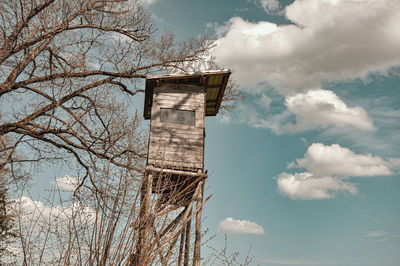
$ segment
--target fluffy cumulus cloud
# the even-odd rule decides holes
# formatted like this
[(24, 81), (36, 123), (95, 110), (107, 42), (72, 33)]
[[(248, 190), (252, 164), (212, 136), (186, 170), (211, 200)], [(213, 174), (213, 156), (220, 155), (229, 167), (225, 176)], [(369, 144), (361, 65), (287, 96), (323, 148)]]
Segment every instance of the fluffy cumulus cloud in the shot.
[[(365, 110), (361, 106), (350, 107), (332, 91), (323, 90), (323, 83), (338, 82), (365, 78), (371, 73), (385, 74), (394, 67), (400, 65), (400, 10), (400, 2), (389, 0), (359, 0), (355, 1), (339, 0), (297, 0), (284, 9), (283, 13), (292, 24), (279, 25), (266, 21), (251, 22), (239, 17), (232, 18), (216, 30), (218, 37), (213, 52), (220, 64), (236, 69), (233, 76), (250, 93), (260, 93), (264, 89), (276, 88), (277, 92), (285, 97), (285, 103), (290, 113), (295, 116), (296, 123), (277, 124), (272, 122), (277, 119), (269, 114), (260, 114), (261, 118), (255, 126), (264, 125), (276, 133), (295, 132), (303, 130), (350, 126), (365, 131), (375, 130), (373, 122)], [(253, 0), (268, 10), (277, 8), (276, 1)]]
[(315, 175), (309, 172), (291, 174), (284, 172), (278, 176), (277, 181), (277, 185), (279, 190), (282, 194), (286, 195), (293, 200), (303, 200), (324, 199), (328, 199), (333, 198), (339, 193), (346, 193), (354, 194), (358, 192), (356, 185), (349, 182), (346, 182), (338, 178), (331, 177), (329, 176), (316, 178)]
[(259, 225), (253, 222), (246, 220), (237, 220), (233, 218), (229, 217), (219, 223), (219, 230), (222, 232), (232, 234), (256, 234), (260, 235), (265, 234), (264, 229)]
[(348, 107), (333, 91), (319, 89), (317, 90), (313, 90), (303, 93), (299, 93), (286, 98), (286, 105), (288, 109), (296, 118), (296, 124), (286, 124), (285, 127), (286, 131), (295, 131), (307, 129), (312, 129), (316, 127), (329, 127), (327, 126), (344, 127), (351, 126), (363, 130), (370, 131), (375, 129), (372, 121), (363, 108), (358, 106), (354, 107)]
[(314, 143), (308, 149), (303, 158), (297, 159), (288, 165), (288, 168), (303, 168), (307, 170), (306, 172), (296, 173), (292, 174), (284, 172), (277, 176), (277, 187), (280, 192), (294, 200), (328, 199), (333, 198), (339, 193), (356, 194), (358, 191), (356, 185), (348, 180), (352, 177), (366, 177), (390, 175), (394, 173), (390, 170), (391, 162), (370, 154), (357, 154), (349, 149), (336, 144), (330, 146), (319, 143)]
[(261, 107), (261, 112), (255, 110), (253, 106), (240, 107), (240, 111), (242, 115), (239, 120), (242, 122), (247, 123), (254, 127), (268, 128), (277, 134), (290, 133), (294, 133), (317, 129), (335, 130), (352, 129), (360, 130), (368, 132), (376, 129), (372, 120), (361, 106), (350, 107), (333, 92), (329, 90), (317, 89), (299, 93), (294, 95), (285, 97), (285, 103), (286, 109), (280, 113), (271, 114), (269, 111), (272, 99), (262, 93), (260, 97), (255, 100), (255, 104)]
[(80, 181), (79, 177), (71, 177), (67, 175), (62, 178), (57, 178), (53, 181), (51, 183), (59, 188), (63, 190), (72, 191), (73, 191), (79, 186), (80, 182)]
[[(266, 21), (250, 22), (238, 17), (233, 17), (221, 28), (223, 33), (218, 40), (214, 53), (221, 64), (230, 66), (236, 70), (235, 77), (241, 84), (251, 85), (266, 81), (281, 93), (287, 95), (292, 93), (321, 88), (324, 81), (337, 81), (364, 77), (371, 72), (386, 72), (390, 67), (400, 65), (400, 53), (398, 48), (400, 44), (400, 2), (389, 0), (359, 0), (355, 1), (339, 0), (298, 0), (285, 8), (285, 16), (294, 24), (284, 25), (277, 25)], [(268, 4), (275, 1), (260, 1)]]
[(368, 177), (382, 175), (389, 175), (393, 174), (389, 167), (390, 163), (377, 156), (373, 156), (370, 154), (357, 154), (350, 150), (337, 144), (327, 145), (320, 143), (313, 143), (305, 153), (304, 158), (298, 159), (289, 165), (290, 167), (303, 168), (319, 176), (333, 175), (350, 176), (361, 176)]

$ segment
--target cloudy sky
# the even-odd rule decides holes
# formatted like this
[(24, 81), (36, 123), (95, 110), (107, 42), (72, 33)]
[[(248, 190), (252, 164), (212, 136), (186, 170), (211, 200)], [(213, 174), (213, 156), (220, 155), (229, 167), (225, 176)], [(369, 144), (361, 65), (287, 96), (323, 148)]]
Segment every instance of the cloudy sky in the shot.
[[(180, 39), (207, 33), (217, 42), (213, 52), (220, 64), (235, 71), (232, 76), (240, 85), (247, 99), (239, 103), (235, 112), (207, 118), (206, 164), (209, 174), (206, 194), (215, 194), (206, 205), (204, 227), (209, 229), (209, 236), (217, 234), (211, 245), (217, 248), (224, 248), (224, 234), (228, 234), (228, 247), (245, 255), (251, 246), (254, 265), (350, 265), (391, 266), (400, 265), (400, 107), (400, 0), (217, 0), (147, 0), (147, 5), (153, 14), (159, 29), (169, 28)], [(76, 178), (67, 176), (55, 170), (47, 174), (51, 179), (42, 179), (67, 191), (76, 187)], [(202, 251), (205, 256), (209, 253), (205, 246)], [(29, 206), (33, 201), (23, 197)]]
[(210, 173), (207, 193), (214, 193), (205, 210), (205, 226), (218, 236), (214, 243), (222, 248), (224, 232), (228, 234), (229, 248), (245, 254), (251, 245), (255, 258), (253, 263), (264, 265), (400, 265), (400, 142), (400, 2), (396, 0), (302, 0), (290, 1), (262, 0), (224, 0), (216, 1), (160, 0), (151, 2), (149, 6), (157, 19), (159, 28), (168, 27), (181, 39), (207, 33), (215, 39), (217, 45), (213, 52), (220, 64), (235, 71), (232, 76), (240, 85), (247, 97), (233, 113), (207, 118), (206, 167)]

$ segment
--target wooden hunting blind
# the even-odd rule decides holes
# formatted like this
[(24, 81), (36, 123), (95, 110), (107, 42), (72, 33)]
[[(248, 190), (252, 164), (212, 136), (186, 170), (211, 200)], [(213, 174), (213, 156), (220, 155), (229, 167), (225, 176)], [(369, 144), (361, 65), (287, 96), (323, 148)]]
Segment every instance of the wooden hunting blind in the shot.
[[(151, 240), (160, 239), (167, 234), (172, 239), (166, 255), (167, 258), (180, 237), (178, 265), (189, 265), (191, 219), (195, 215), (195, 244), (193, 250), (193, 265), (200, 266), (201, 257), (200, 253), (201, 225), (202, 207), (210, 196), (203, 200), (204, 184), (207, 175), (204, 171), (204, 156), (205, 116), (214, 116), (218, 113), (231, 70), (211, 71), (198, 73), (148, 76), (146, 80), (144, 115), (144, 119), (150, 119), (150, 131), (146, 169), (141, 188), (141, 202), (138, 222), (132, 225), (138, 230), (138, 235), (135, 253), (131, 254), (130, 265), (147, 265), (146, 260), (149, 255), (144, 247), (148, 247)], [(164, 215), (169, 214), (181, 207), (185, 208), (163, 229), (162, 224), (157, 222)], [(153, 239), (150, 229), (153, 225), (158, 225), (152, 232), (158, 236)]]
[(180, 74), (151, 76), (147, 77), (146, 82), (144, 113), (144, 119), (151, 119), (150, 126), (150, 137), (149, 142), (147, 164), (158, 168), (180, 170), (194, 172), (203, 171), (204, 167), (204, 156), (205, 116), (215, 116), (218, 112), (231, 71), (225, 70), (223, 71), (213, 71), (190, 74)]

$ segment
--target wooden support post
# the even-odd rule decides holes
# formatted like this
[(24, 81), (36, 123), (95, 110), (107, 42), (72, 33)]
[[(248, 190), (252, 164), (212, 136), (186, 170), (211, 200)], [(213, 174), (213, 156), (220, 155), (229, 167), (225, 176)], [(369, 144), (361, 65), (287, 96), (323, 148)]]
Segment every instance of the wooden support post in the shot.
[(204, 185), (204, 181), (200, 181), (199, 186), (200, 186), (200, 190), (198, 194), (196, 206), (196, 210), (198, 208), (196, 215), (195, 234), (195, 242), (193, 258), (193, 265), (196, 266), (200, 266), (201, 254), (200, 255), (201, 245), (201, 228), (202, 210), (201, 206), (203, 201)]
[(181, 235), (180, 244), (179, 253), (178, 262), (178, 266), (181, 266), (182, 264), (183, 255), (184, 249), (185, 235), (185, 231), (182, 231)]
[[(190, 245), (190, 238), (191, 224), (191, 220), (190, 218), (187, 222), (186, 226), (185, 235), (185, 247), (184, 262), (184, 266), (188, 266), (189, 264)], [(191, 215), (191, 211), (190, 209), (189, 216)]]
[(136, 253), (133, 260), (131, 260), (130, 264), (131, 266), (142, 265), (146, 265), (146, 258), (148, 254), (146, 254), (146, 249), (148, 245), (149, 235), (150, 230), (152, 225), (150, 217), (151, 209), (151, 204), (152, 182), (153, 178), (151, 174), (145, 175), (145, 179), (142, 184), (141, 195), (141, 204), (139, 213), (140, 219), (137, 247), (136, 248)]
[[(145, 222), (143, 232), (143, 243), (142, 248), (146, 249), (148, 246), (149, 237), (152, 224), (151, 217), (151, 207), (152, 209), (151, 203), (152, 183), (152, 179), (153, 179), (151, 174), (149, 174), (147, 180), (147, 182), (145, 200), (144, 205), (145, 203), (145, 214), (144, 212)], [(142, 261), (144, 261), (144, 256), (140, 256), (142, 257)], [(143, 253), (147, 256), (146, 252)], [(142, 264), (140, 265), (144, 265), (146, 264)]]

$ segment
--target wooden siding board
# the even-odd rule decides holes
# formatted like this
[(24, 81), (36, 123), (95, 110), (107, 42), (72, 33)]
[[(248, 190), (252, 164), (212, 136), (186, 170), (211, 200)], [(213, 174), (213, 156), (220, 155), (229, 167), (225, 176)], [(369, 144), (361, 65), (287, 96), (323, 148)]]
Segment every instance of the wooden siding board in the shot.
[(164, 145), (164, 143), (155, 142), (151, 142), (151, 144), (155, 146), (154, 147), (151, 152), (159, 152), (157, 153), (172, 152), (184, 153), (186, 152), (189, 154), (193, 154), (197, 152), (201, 153), (203, 149), (203, 145), (199, 145), (187, 144), (188, 143), (182, 144), (170, 144)]
[[(157, 90), (158, 91), (154, 92), (154, 96), (160, 97), (173, 98), (178, 98), (176, 99), (184, 98), (197, 99), (201, 98), (201, 92), (188, 92), (190, 93), (183, 92), (179, 92), (176, 90), (170, 90), (170, 92), (161, 91)], [(174, 92), (171, 92), (172, 91)]]
[(160, 103), (164, 103), (174, 105), (181, 104), (195, 106), (204, 106), (204, 99), (187, 99), (183, 98), (181, 99), (173, 99), (165, 97), (160, 98), (159, 96), (158, 98), (156, 98), (154, 102), (155, 104)]
[(159, 108), (169, 108), (185, 110), (191, 110), (200, 109), (201, 107), (199, 104), (187, 103), (188, 102), (184, 103), (185, 102), (178, 103), (170, 101), (166, 101), (162, 100), (164, 101), (157, 101), (156, 104), (157, 104)]
[(193, 155), (189, 156), (185, 154), (168, 153), (160, 155), (161, 154), (150, 154), (149, 156), (149, 160), (168, 161), (182, 162), (191, 163), (197, 163), (201, 164), (202, 162), (201, 157), (203, 156), (199, 155)]
[(178, 93), (187, 94), (191, 93), (195, 94), (201, 92), (202, 88), (202, 86), (184, 85), (169, 84), (165, 84), (165, 85), (158, 87), (154, 88), (154, 94), (161, 93)]
[(165, 151), (163, 152), (154, 152), (149, 154), (149, 158), (152, 159), (158, 160), (177, 161), (199, 163), (201, 163), (202, 153), (189, 153), (185, 152), (169, 151)]
[(153, 145), (157, 145), (160, 147), (168, 146), (173, 147), (178, 146), (183, 147), (190, 150), (192, 146), (193, 147), (203, 147), (203, 142), (201, 141), (185, 140), (171, 141), (167, 140), (163, 138), (154, 138), (149, 142)]
[(153, 165), (166, 167), (165, 168), (171, 167), (180, 168), (186, 168), (184, 167), (191, 168), (201, 169), (204, 167), (202, 163), (179, 162), (173, 161), (166, 161), (153, 159), (149, 159), (148, 164)]
[(154, 103), (165, 102), (173, 104), (188, 104), (198, 106), (204, 106), (204, 99), (200, 98), (194, 98), (192, 99), (184, 97), (177, 98), (175, 99), (171, 97), (155, 97), (153, 104)]
[(165, 143), (171, 143), (169, 144), (177, 143), (175, 144), (182, 143), (192, 143), (195, 145), (203, 145), (204, 141), (204, 137), (202, 133), (201, 135), (193, 135), (189, 137), (191, 138), (183, 137), (185, 138), (171, 136), (167, 138), (162, 136), (152, 136), (151, 141), (155, 141), (159, 142), (163, 141)]
[(187, 135), (202, 135), (203, 133), (203, 128), (197, 127), (193, 127), (182, 125), (178, 125), (181, 127), (173, 127), (168, 125), (176, 125), (174, 124), (166, 124), (170, 127), (162, 127), (161, 125), (166, 123), (157, 123), (151, 128), (150, 132), (151, 134), (153, 133), (158, 135), (167, 137), (169, 136), (184, 137)]
[(153, 153), (149, 154), (149, 158), (158, 159), (172, 160), (190, 162), (201, 162), (202, 154), (203, 153), (197, 152), (189, 152), (183, 151), (185, 152), (172, 151), (168, 151), (158, 152), (154, 151)]

